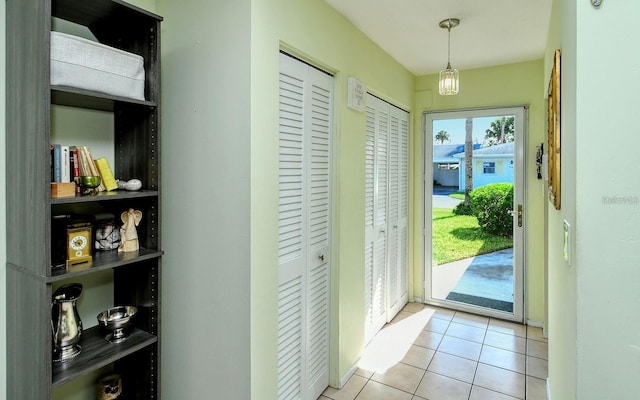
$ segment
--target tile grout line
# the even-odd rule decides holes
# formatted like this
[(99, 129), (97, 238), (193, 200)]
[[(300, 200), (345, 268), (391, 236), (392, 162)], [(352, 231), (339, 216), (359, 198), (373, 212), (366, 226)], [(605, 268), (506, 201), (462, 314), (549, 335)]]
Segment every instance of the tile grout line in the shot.
[(485, 331), (481, 345), (480, 353), (478, 357), (478, 359), (474, 373), (469, 394), (468, 400), (470, 400), (472, 395), (474, 386), (476, 386), (475, 384), (475, 380), (478, 370), (480, 363), (480, 358), (482, 354), (482, 351), (484, 347), (484, 341), (486, 340), (486, 336), (489, 324), (488, 322), (487, 324), (487, 329), (485, 329)]
[(525, 338), (526, 336), (525, 343), (525, 374), (524, 391), (525, 391), (524, 395), (524, 399), (526, 400), (527, 396), (528, 382), (527, 375), (528, 377), (528, 368), (529, 346), (529, 332), (528, 325), (526, 330), (525, 328)]

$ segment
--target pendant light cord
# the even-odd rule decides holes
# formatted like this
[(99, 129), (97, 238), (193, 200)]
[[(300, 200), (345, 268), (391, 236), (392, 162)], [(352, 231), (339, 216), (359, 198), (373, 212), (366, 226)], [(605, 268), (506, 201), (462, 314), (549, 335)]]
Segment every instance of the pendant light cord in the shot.
[(450, 39), (451, 25), (451, 21), (449, 18), (448, 31), (448, 60), (447, 69), (451, 69), (450, 58)]

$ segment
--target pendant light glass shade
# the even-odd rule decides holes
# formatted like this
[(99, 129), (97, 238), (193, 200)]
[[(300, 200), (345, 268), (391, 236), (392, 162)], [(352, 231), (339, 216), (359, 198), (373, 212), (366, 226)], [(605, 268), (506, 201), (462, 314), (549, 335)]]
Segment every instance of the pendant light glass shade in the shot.
[(439, 78), (439, 95), (456, 95), (459, 91), (459, 71), (451, 67), (450, 58), (450, 34), (451, 28), (458, 26), (461, 20), (454, 18), (450, 18), (440, 22), (439, 26), (444, 29), (448, 29), (448, 63), (446, 68), (440, 71)]
[(459, 91), (459, 70), (451, 68), (450, 63), (446, 69), (440, 71), (439, 78), (439, 95), (456, 95)]

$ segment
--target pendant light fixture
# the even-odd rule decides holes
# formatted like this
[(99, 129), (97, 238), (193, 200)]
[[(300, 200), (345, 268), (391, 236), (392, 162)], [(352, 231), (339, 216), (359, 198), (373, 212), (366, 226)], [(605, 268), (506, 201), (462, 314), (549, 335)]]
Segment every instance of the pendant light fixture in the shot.
[(448, 63), (446, 68), (440, 71), (439, 78), (439, 95), (456, 95), (459, 91), (459, 71), (451, 67), (450, 58), (450, 35), (451, 29), (459, 25), (460, 24), (460, 20), (456, 18), (448, 18), (439, 23), (440, 27), (448, 30)]

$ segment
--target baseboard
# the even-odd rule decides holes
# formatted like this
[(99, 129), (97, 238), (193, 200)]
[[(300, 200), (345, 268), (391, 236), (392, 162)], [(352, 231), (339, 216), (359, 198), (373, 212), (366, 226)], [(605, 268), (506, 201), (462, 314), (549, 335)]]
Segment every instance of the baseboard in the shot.
[(546, 396), (547, 400), (551, 400), (551, 392), (549, 378), (547, 378), (546, 381)]
[(341, 389), (349, 380), (355, 373), (359, 367), (358, 366), (360, 359), (358, 359), (354, 365), (350, 368), (344, 376), (340, 379), (339, 386), (337, 389)]
[(423, 304), (424, 302), (422, 298), (420, 297), (414, 297), (413, 300), (414, 303), (418, 303)]
[(544, 322), (529, 320), (526, 321), (527, 325), (534, 327), (542, 328), (544, 331)]

